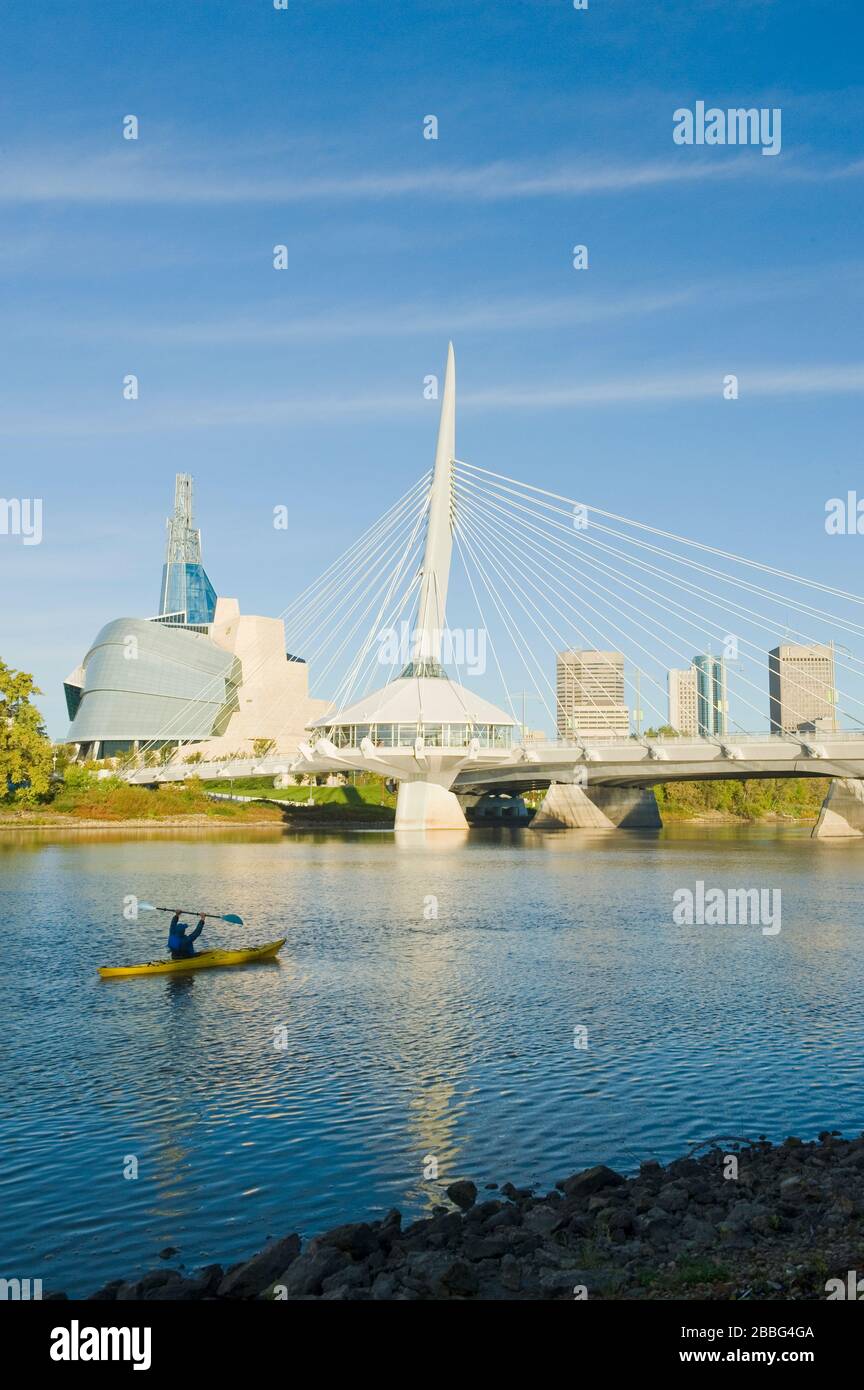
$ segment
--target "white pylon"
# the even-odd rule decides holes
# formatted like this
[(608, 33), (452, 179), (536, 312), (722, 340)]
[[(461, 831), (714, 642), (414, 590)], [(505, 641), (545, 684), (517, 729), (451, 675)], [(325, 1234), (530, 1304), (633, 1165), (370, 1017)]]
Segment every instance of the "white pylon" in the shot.
[(455, 358), (453, 344), (449, 342), (438, 435), (431, 489), (418, 609), (415, 675), (440, 675), (442, 639), (446, 621), (446, 605), (452, 549), (453, 523), (453, 468), (455, 457)]

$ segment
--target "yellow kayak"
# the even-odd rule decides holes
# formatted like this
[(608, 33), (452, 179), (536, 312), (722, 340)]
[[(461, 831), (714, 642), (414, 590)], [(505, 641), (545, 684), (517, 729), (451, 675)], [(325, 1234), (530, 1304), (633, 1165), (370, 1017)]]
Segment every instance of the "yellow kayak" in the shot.
[(103, 978), (109, 978), (171, 973), (219, 967), (227, 967), (273, 959), (285, 943), (286, 937), (276, 941), (241, 950), (208, 950), (180, 960), (165, 960), (120, 967), (100, 967), (97, 973)]

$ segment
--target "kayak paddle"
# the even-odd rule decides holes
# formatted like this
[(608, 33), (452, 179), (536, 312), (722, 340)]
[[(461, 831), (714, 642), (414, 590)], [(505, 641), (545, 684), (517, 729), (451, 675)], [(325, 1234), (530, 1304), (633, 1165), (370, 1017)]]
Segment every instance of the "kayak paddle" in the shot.
[[(178, 911), (183, 915), (193, 916), (215, 920), (220, 920), (233, 925), (243, 925), (243, 919), (237, 914), (227, 914), (223, 915), (202, 913), (196, 910), (182, 909)], [(159, 911), (173, 913), (178, 910), (172, 908), (156, 906), (146, 902), (138, 901), (138, 910), (149, 911)]]

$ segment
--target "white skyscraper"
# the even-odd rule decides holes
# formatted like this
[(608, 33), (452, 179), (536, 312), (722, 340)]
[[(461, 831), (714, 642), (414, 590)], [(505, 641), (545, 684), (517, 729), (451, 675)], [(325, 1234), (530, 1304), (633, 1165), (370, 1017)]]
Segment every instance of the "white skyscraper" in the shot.
[(557, 657), (557, 724), (560, 738), (571, 736), (628, 738), (630, 730), (629, 712), (624, 700), (624, 656), (613, 651), (576, 650), (559, 653)]
[(803, 645), (795, 644), (780, 644), (769, 652), (769, 694), (771, 730), (776, 733), (794, 731), (806, 726), (833, 732), (837, 731), (834, 652), (832, 646), (824, 644)]
[(669, 669), (668, 674), (668, 687), (669, 725), (679, 733), (686, 736), (695, 736), (698, 730), (697, 684), (695, 668), (692, 666), (686, 669)]

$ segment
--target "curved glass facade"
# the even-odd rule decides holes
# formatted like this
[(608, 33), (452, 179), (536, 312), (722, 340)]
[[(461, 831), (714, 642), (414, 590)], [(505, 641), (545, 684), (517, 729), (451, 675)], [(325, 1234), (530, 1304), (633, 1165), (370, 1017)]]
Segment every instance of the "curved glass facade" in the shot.
[(173, 741), (205, 738), (222, 733), (232, 712), (238, 707), (237, 692), (242, 673), (239, 660), (203, 635), (140, 619), (117, 619), (103, 627), (83, 661), (83, 680), (77, 706), (66, 741), (86, 745), (105, 744), (130, 746), (136, 741)]

